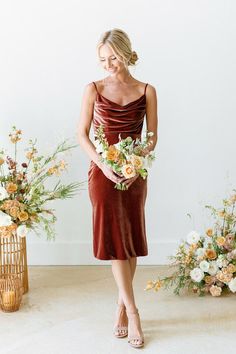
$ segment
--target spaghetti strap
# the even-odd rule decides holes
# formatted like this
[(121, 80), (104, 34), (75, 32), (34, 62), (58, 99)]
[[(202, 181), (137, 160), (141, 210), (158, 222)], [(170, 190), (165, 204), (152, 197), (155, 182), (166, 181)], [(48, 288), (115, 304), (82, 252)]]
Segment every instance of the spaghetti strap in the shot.
[(96, 85), (94, 81), (93, 83), (96, 89), (96, 90), (98, 94), (98, 90)]
[(149, 83), (146, 83), (144, 92), (144, 96), (146, 93), (146, 88), (148, 84)]

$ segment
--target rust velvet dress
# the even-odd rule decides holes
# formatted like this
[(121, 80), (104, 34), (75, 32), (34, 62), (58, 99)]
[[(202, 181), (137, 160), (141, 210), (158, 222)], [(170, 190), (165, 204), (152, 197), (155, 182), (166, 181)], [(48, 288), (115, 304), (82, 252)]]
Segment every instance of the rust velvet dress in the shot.
[[(93, 251), (95, 258), (103, 260), (126, 260), (132, 257), (146, 256), (148, 252), (145, 225), (145, 212), (144, 210), (147, 192), (147, 179), (143, 179), (139, 176), (126, 191), (118, 190), (114, 188), (115, 184), (105, 176), (100, 168), (92, 161), (88, 172), (88, 182), (89, 196), (91, 201), (93, 214)], [(146, 83), (143, 95), (137, 99), (125, 105), (120, 105), (110, 100), (103, 96), (98, 92), (96, 84), (93, 82), (97, 91), (93, 115), (93, 127), (95, 132), (100, 123), (104, 126), (104, 132), (109, 144), (117, 143), (119, 132), (122, 138), (129, 136), (133, 138), (140, 137), (146, 110)]]

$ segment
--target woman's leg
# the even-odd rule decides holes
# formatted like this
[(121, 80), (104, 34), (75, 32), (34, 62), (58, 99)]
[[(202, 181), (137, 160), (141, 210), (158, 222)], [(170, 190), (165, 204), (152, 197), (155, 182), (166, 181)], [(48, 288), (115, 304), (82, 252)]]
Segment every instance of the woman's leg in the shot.
[[(136, 312), (136, 308), (133, 289), (132, 283), (134, 272), (132, 274), (129, 260), (112, 260), (112, 271), (118, 288), (121, 296), (125, 305), (127, 312), (133, 313)], [(129, 336), (131, 337), (135, 336), (139, 337), (142, 335), (142, 331), (139, 316), (132, 316), (129, 325)], [(132, 269), (135, 271), (135, 262)]]
[[(135, 273), (137, 262), (137, 257), (133, 257), (129, 259), (129, 261), (131, 273), (132, 280), (133, 280)], [(120, 292), (120, 291), (119, 289), (118, 304), (123, 305), (124, 305), (124, 302)]]
[[(128, 326), (128, 318), (125, 310), (118, 308), (116, 315), (115, 327), (116, 326)], [(135, 272), (136, 267), (137, 259), (136, 257), (133, 257), (129, 259), (129, 263), (130, 267), (132, 280), (133, 280)], [(118, 304), (126, 309), (125, 308), (125, 307), (121, 293), (119, 289)], [(124, 335), (125, 331), (121, 329), (117, 332)]]

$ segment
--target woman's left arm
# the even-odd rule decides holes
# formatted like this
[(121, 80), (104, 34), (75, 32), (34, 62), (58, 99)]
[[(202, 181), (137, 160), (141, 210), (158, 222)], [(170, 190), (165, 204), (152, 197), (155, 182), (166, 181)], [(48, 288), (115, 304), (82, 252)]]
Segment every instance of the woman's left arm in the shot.
[(149, 137), (148, 142), (151, 144), (145, 150), (145, 155), (154, 150), (158, 140), (158, 103), (157, 94), (155, 89), (154, 86), (153, 86), (149, 84), (147, 87), (146, 94), (146, 121), (147, 131), (149, 132), (153, 132), (153, 136)]

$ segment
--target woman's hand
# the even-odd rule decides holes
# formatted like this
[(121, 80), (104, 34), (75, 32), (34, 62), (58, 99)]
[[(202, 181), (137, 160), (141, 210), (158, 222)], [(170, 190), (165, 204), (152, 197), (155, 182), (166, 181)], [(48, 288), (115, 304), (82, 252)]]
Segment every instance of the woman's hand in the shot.
[(106, 177), (116, 184), (121, 183), (127, 179), (124, 177), (123, 177), (117, 173), (114, 172), (111, 167), (110, 167), (103, 163), (101, 163), (100, 168)]
[(132, 184), (139, 176), (138, 174), (136, 175), (135, 176), (131, 178), (125, 179), (125, 181), (123, 181), (123, 184), (125, 184), (127, 188), (128, 189)]

